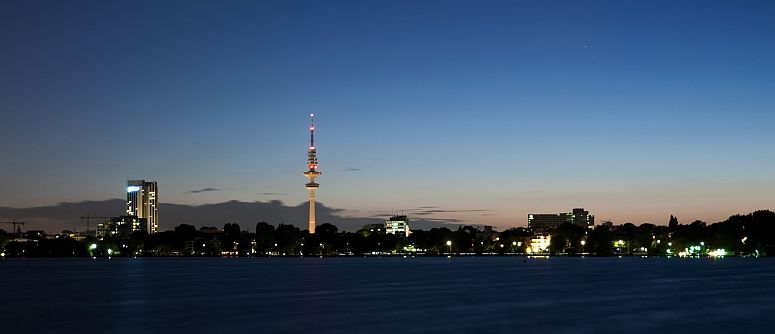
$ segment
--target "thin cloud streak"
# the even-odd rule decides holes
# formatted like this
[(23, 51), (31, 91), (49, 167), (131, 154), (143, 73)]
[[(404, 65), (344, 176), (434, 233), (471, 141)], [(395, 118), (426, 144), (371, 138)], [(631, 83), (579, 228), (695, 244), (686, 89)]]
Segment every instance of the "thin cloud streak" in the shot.
[(197, 189), (199, 190), (192, 190), (185, 193), (187, 194), (196, 194), (206, 192), (222, 191), (221, 189), (210, 187), (206, 187), (208, 188)]
[[(470, 213), (484, 213), (481, 215), (494, 215), (495, 210), (485, 209), (462, 209), (458, 210), (452, 209), (440, 209), (439, 206), (425, 206), (414, 209), (404, 210), (398, 210), (402, 215), (405, 214), (409, 216), (423, 216), (422, 220), (441, 220), (452, 221), (456, 219), (425, 218), (425, 216), (430, 216), (439, 214)], [(398, 213), (379, 213), (369, 216), (371, 218), (380, 218), (390, 216)]]

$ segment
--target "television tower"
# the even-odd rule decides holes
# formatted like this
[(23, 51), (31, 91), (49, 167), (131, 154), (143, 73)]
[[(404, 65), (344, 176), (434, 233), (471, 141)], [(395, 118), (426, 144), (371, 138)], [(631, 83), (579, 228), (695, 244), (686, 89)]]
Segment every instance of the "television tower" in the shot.
[(317, 171), (317, 167), (316, 148), (314, 142), (314, 114), (310, 114), (311, 125), (310, 126), (310, 145), (308, 151), (308, 171), (303, 172), (303, 175), (308, 178), (310, 182), (306, 184), (306, 187), (309, 191), (309, 218), (308, 227), (310, 234), (314, 234), (316, 225), (315, 220), (315, 192), (318, 188), (319, 184), (315, 182), (316, 178), (321, 175), (321, 172)]

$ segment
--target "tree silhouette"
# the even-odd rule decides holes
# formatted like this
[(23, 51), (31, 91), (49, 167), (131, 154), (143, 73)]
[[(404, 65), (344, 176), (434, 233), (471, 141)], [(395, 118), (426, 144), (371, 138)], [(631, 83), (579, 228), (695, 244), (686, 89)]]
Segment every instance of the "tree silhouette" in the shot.
[(668, 229), (668, 230), (672, 232), (673, 231), (678, 227), (679, 223), (677, 219), (677, 218), (672, 215), (671, 215), (669, 220)]
[(276, 250), (274, 248), (275, 240), (275, 230), (274, 226), (269, 224), (265, 222), (260, 222), (256, 224), (255, 235), (255, 239), (257, 251), (261, 254), (267, 254)]

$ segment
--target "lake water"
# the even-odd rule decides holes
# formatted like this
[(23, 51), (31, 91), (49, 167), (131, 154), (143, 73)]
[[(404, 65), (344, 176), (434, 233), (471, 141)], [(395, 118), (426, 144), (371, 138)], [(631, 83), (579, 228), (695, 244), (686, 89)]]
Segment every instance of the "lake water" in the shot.
[(263, 258), (241, 259), (200, 258), (77, 259), (10, 259), (0, 260), (0, 333), (435, 333), (732, 333), (775, 332), (775, 259), (734, 258), (714, 259), (648, 258), (581, 258), (561, 257), (528, 259), (525, 264), (522, 257), (475, 257), (371, 258)]

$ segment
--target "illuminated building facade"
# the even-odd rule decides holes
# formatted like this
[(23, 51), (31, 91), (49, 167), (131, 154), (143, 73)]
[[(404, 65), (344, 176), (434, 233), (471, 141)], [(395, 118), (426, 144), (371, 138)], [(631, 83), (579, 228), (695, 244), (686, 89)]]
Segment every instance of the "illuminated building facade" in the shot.
[(96, 232), (97, 237), (113, 236), (128, 237), (135, 231), (147, 231), (147, 219), (134, 216), (122, 216), (113, 218), (110, 221), (98, 224)]
[(315, 128), (314, 123), (314, 114), (310, 114), (310, 145), (308, 149), (308, 160), (307, 164), (308, 170), (302, 174), (310, 180), (306, 185), (306, 188), (309, 192), (309, 212), (308, 229), (310, 234), (314, 234), (316, 225), (315, 218), (315, 192), (318, 188), (319, 184), (315, 182), (315, 179), (321, 175), (321, 172), (317, 171), (317, 166), (316, 149), (314, 141), (314, 132)]
[(151, 234), (158, 232), (158, 186), (156, 181), (147, 182), (144, 180), (129, 180), (127, 183), (127, 193), (126, 216), (134, 216), (138, 218), (145, 219), (147, 225), (142, 229)]
[(398, 215), (390, 218), (385, 222), (385, 234), (399, 234), (408, 237), (410, 233), (409, 225), (409, 221), (406, 215)]
[(531, 254), (542, 253), (546, 253), (551, 243), (551, 235), (544, 236), (542, 235), (532, 239), (529, 245), (526, 249), (526, 253)]

